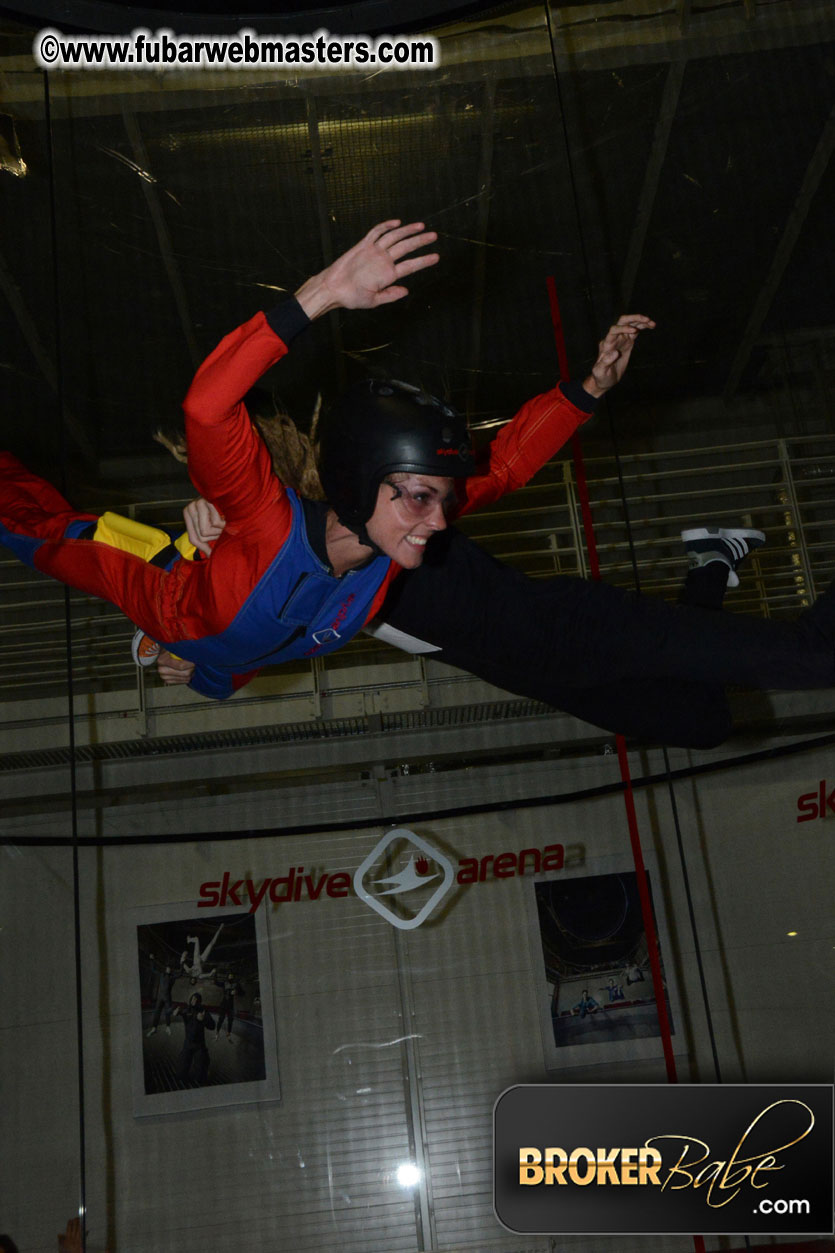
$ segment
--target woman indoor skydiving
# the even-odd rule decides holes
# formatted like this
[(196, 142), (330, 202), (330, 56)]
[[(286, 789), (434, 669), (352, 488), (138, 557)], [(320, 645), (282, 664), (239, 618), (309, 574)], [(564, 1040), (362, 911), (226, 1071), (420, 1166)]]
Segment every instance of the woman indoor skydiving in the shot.
[(831, 589), (793, 622), (779, 623), (716, 612), (729, 577), (762, 533), (739, 530), (712, 533), (703, 527), (684, 534), (694, 562), (684, 603), (676, 607), (605, 585), (564, 577), (535, 582), (498, 564), (454, 531), (445, 545), (448, 519), (481, 507), (524, 484), (592, 412), (595, 401), (622, 377), (638, 334), (655, 324), (643, 315), (623, 316), (602, 341), (598, 358), (583, 384), (565, 384), (528, 402), (492, 442), (484, 468), (475, 466), (463, 419), (444, 403), (397, 381), (361, 383), (337, 404), (323, 432), (320, 471), (327, 502), (306, 501), (277, 479), (265, 445), (252, 427), (242, 398), (299, 332), (329, 309), (380, 307), (407, 294), (399, 280), (438, 261), (437, 254), (411, 255), (435, 239), (434, 233), (388, 220), (268, 315), (259, 314), (223, 340), (197, 373), (185, 403), (190, 473), (196, 488), (226, 521), (208, 560), (191, 562), (176, 551), (154, 564), (121, 546), (91, 515), (79, 515), (47, 483), (29, 474), (11, 454), (0, 459), (0, 537), (20, 558), (47, 574), (116, 604), (163, 650), (194, 666), (189, 685), (205, 695), (228, 697), (262, 665), (334, 652), (383, 611), (390, 625), (443, 649), (443, 658), (512, 691), (534, 695), (611, 729), (685, 744), (718, 742), (729, 728), (721, 684), (795, 688), (835, 685), (835, 597)]

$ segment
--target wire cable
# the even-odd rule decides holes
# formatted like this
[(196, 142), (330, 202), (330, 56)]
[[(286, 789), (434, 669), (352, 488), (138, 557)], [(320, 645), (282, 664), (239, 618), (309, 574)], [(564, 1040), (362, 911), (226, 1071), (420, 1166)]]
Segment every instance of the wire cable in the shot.
[[(65, 586), (64, 596), (68, 736), (70, 785), (70, 804), (76, 1020), (79, 1157), (79, 1211), (82, 1246), (82, 1253), (86, 1253), (86, 1144), (81, 941), (79, 851), (72, 645), (72, 629), (69, 587)], [(52, 280), (54, 311), (55, 370), (58, 414), (58, 438), (62, 488), (66, 488), (64, 472), (66, 464), (66, 418), (62, 345), (54, 139), (48, 72), (43, 72), (44, 118), (47, 136), (47, 153), (50, 235), (52, 254)]]

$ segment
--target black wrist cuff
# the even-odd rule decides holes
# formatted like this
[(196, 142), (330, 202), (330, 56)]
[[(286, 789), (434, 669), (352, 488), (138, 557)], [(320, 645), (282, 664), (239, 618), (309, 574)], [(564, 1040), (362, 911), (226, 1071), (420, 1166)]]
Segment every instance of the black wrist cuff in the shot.
[(581, 382), (573, 381), (560, 382), (559, 387), (565, 397), (579, 409), (589, 414), (594, 414), (598, 398), (592, 397), (583, 387)]
[(303, 331), (310, 325), (310, 320), (293, 295), (265, 314), (266, 319), (273, 332), (288, 346)]

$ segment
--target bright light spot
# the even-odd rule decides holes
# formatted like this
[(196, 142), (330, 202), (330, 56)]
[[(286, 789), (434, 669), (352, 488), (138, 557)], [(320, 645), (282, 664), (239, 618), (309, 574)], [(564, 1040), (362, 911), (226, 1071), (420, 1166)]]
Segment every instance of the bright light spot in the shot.
[(795, 931), (789, 931), (786, 936), (792, 937), (796, 937), (798, 933)]
[(396, 1178), (401, 1187), (408, 1188), (413, 1187), (420, 1181), (421, 1173), (414, 1163), (404, 1163), (396, 1170)]

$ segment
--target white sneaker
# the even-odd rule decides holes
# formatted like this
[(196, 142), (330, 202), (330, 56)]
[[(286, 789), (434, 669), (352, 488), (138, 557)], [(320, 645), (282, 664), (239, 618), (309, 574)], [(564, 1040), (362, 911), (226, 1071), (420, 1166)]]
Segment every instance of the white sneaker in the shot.
[(139, 628), (133, 636), (131, 647), (132, 658), (137, 666), (144, 668), (151, 666), (156, 660), (160, 652), (160, 645)]
[(682, 531), (681, 536), (690, 564), (691, 570), (719, 560), (729, 568), (728, 587), (733, 589), (739, 585), (737, 570), (742, 561), (752, 552), (765, 544), (766, 537), (762, 531), (744, 528), (699, 527)]

